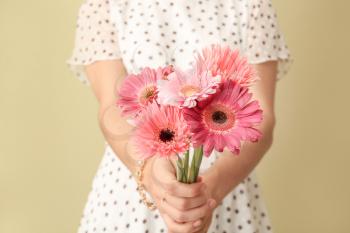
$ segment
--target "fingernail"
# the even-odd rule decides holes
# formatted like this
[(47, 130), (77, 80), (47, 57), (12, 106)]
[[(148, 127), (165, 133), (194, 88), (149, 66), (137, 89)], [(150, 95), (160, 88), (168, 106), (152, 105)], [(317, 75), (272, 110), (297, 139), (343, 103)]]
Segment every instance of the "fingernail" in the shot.
[(209, 207), (212, 208), (215, 206), (216, 201), (214, 199), (210, 199), (208, 205), (209, 203)]
[(193, 223), (193, 227), (197, 227), (201, 225), (201, 220), (197, 220), (197, 221)]

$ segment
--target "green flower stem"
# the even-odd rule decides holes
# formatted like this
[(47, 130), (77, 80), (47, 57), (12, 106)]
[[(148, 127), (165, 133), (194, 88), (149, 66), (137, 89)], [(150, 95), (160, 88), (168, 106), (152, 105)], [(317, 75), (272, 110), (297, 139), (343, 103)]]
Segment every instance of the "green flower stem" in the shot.
[(195, 179), (195, 153), (192, 158), (191, 165), (189, 172), (189, 176), (187, 182), (188, 183), (193, 183)]
[(188, 172), (189, 162), (189, 150), (187, 150), (185, 154), (183, 163), (184, 167), (184, 173), (183, 178), (184, 176), (183, 182), (186, 183), (187, 183), (188, 179), (189, 171)]
[(195, 181), (196, 181), (199, 174), (200, 166), (202, 161), (203, 155), (203, 146), (202, 146), (198, 148), (196, 155), (196, 160)]
[(177, 174), (177, 179), (179, 182), (183, 182), (184, 169), (183, 167), (182, 160), (179, 155), (176, 156), (178, 157), (177, 164), (177, 170), (176, 168)]
[(203, 153), (203, 146), (199, 147), (194, 149), (194, 153), (192, 158), (190, 168), (189, 165), (189, 150), (184, 154), (184, 158), (182, 159), (178, 154), (177, 157), (178, 157), (177, 164), (177, 179), (179, 182), (186, 183), (195, 183), (199, 174), (200, 166), (202, 161)]

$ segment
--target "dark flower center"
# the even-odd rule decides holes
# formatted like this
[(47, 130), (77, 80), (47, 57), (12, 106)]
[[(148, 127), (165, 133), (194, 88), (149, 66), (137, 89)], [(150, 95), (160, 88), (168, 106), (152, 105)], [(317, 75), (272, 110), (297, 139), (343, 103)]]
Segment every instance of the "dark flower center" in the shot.
[(160, 140), (166, 143), (167, 142), (172, 141), (175, 135), (175, 132), (169, 129), (164, 129), (160, 131), (159, 138)]
[(227, 117), (226, 113), (225, 113), (221, 111), (215, 111), (212, 115), (212, 120), (216, 123), (222, 124), (226, 122), (227, 121)]

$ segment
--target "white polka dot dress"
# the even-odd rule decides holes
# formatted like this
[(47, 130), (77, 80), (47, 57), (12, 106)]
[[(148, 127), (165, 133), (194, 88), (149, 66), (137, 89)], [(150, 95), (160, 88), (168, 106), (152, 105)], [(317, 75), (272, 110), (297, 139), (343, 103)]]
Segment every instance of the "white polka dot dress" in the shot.
[[(212, 43), (220, 43), (239, 49), (248, 59), (250, 63), (260, 63), (271, 60), (277, 60), (279, 72), (277, 78), (280, 79), (288, 69), (291, 60), (288, 49), (278, 26), (275, 12), (271, 4), (271, 0), (86, 0), (79, 9), (74, 50), (67, 62), (69, 66), (83, 82), (88, 83), (83, 66), (99, 60), (121, 59), (128, 73), (138, 72), (145, 66), (155, 67), (173, 64), (185, 69), (190, 67), (195, 52)], [(136, 189), (136, 183), (130, 172), (114, 153), (111, 148), (107, 145), (104, 155), (94, 180), (79, 228), (78, 233), (99, 233), (103, 232), (138, 233), (155, 233), (166, 232), (166, 226), (157, 210), (153, 212), (149, 211), (141, 202)], [(254, 171), (230, 193), (226, 197), (214, 212), (212, 223), (207, 233), (263, 233), (272, 232), (270, 222), (260, 192)], [(209, 159), (205, 158), (202, 164), (202, 171), (208, 168), (220, 154), (214, 153)]]

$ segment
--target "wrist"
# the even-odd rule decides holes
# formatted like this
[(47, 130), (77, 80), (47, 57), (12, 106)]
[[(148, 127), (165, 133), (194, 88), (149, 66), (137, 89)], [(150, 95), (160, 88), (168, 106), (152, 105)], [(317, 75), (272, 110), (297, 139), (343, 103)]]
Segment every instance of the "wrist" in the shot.
[(143, 178), (142, 182), (144, 186), (145, 190), (146, 191), (150, 193), (151, 188), (151, 184), (152, 170), (153, 165), (154, 157), (153, 157), (146, 159), (143, 171)]
[[(151, 193), (149, 193), (149, 182), (146, 181), (150, 180), (146, 177), (149, 177), (147, 171), (149, 169), (145, 170), (147, 162), (151, 162), (146, 160), (139, 160), (138, 163), (139, 165), (136, 174), (137, 186), (137, 190), (140, 196), (141, 200), (149, 210), (153, 211), (154, 210), (157, 208), (154, 201), (152, 200), (153, 198), (150, 199), (148, 196), (153, 196), (151, 195), (147, 195)], [(147, 185), (147, 189), (146, 187)]]

